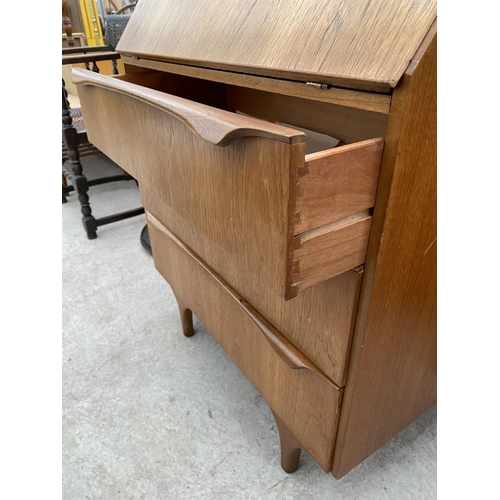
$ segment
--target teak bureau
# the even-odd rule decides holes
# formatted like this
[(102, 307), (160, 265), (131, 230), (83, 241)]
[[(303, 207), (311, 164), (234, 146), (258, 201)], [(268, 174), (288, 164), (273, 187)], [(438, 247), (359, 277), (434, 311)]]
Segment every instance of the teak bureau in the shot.
[(147, 216), (155, 266), (170, 284), (178, 300), (184, 334), (193, 335), (192, 312), (203, 323), (265, 399), (274, 413), (280, 434), (283, 468), (290, 472), (298, 468), (300, 449), (306, 450), (324, 470), (340, 478), (436, 403), (436, 6), (434, 1), (333, 0), (299, 1), (140, 0), (118, 45), (127, 73), (111, 78), (80, 69), (73, 69), (90, 141), (137, 179)]

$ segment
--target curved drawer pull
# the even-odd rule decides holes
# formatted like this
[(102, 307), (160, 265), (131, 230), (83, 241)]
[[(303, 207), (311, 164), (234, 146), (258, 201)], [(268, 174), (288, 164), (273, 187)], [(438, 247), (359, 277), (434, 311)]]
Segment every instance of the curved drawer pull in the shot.
[(244, 300), (240, 300), (240, 304), (247, 314), (262, 331), (269, 343), (284, 362), (292, 369), (305, 369), (315, 373), (335, 388), (340, 388), (330, 379), (270, 323), (257, 312), (249, 303)]
[(182, 98), (111, 77), (102, 75), (79, 68), (73, 68), (72, 73), (72, 82), (78, 85), (93, 85), (123, 94), (156, 107), (176, 117), (185, 123), (193, 132), (206, 141), (216, 146), (227, 146), (238, 138), (251, 136), (267, 138), (277, 141), (291, 144), (305, 142), (305, 134), (296, 130), (254, 118), (240, 115), (208, 106)]
[(147, 219), (156, 229), (164, 234), (178, 246), (204, 270), (245, 312), (248, 316), (262, 332), (269, 343), (274, 350), (287, 365), (292, 369), (305, 369), (310, 371), (321, 377), (321, 378), (337, 390), (341, 388), (329, 378), (284, 336), (270, 323), (231, 287), (224, 281), (209, 267), (188, 247), (153, 216), (150, 212), (146, 211)]

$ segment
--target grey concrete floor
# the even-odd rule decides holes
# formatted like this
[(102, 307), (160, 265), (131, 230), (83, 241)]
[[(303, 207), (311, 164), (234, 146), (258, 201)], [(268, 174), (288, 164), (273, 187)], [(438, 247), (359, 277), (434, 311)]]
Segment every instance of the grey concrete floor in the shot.
[[(286, 474), (280, 467), (278, 434), (271, 412), (257, 392), (200, 323), (195, 320), (196, 335), (190, 339), (183, 336), (175, 300), (170, 287), (155, 269), (152, 258), (140, 245), (139, 236), (146, 219), (142, 216), (99, 228), (97, 240), (87, 240), (81, 224), (78, 199), (73, 194), (62, 207), (63, 265), (63, 499), (68, 500), (103, 499), (260, 499), (436, 499), (436, 408), (430, 410), (341, 480), (323, 472), (310, 456), (302, 452), (300, 468), (294, 474)], [(90, 197), (94, 215), (101, 216), (140, 205), (139, 193), (134, 182), (123, 182), (91, 188)], [(115, 172), (117, 168), (104, 155), (84, 159), (84, 169), (90, 178)]]

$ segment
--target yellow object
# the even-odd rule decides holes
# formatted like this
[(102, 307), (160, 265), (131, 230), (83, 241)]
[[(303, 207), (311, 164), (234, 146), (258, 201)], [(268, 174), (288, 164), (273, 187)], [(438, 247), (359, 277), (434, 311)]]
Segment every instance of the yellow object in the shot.
[(97, 8), (96, 0), (79, 0), (81, 13), (84, 25), (85, 32), (87, 39), (87, 45), (92, 46), (105, 45)]

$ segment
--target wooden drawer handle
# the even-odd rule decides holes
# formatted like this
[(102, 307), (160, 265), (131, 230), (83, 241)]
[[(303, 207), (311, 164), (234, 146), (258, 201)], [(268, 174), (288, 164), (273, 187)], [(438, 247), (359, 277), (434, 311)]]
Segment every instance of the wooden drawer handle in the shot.
[(249, 303), (244, 300), (240, 300), (240, 304), (248, 315), (260, 329), (265, 336), (271, 346), (284, 362), (292, 369), (305, 369), (314, 372), (334, 387), (338, 389), (340, 388), (330, 379), (298, 349), (270, 323), (255, 310)]
[(226, 146), (239, 138), (252, 136), (266, 138), (290, 144), (305, 142), (305, 134), (293, 129), (250, 117), (239, 115), (195, 102), (115, 78), (98, 74), (91, 71), (79, 68), (72, 68), (72, 82), (78, 85), (93, 85), (126, 95), (160, 109), (181, 120), (195, 133), (204, 140), (214, 145), (221, 146)]
[(156, 219), (150, 212), (146, 211), (148, 223), (152, 224), (157, 230), (163, 233), (195, 261), (213, 280), (217, 282), (222, 289), (240, 306), (261, 331), (273, 349), (286, 364), (292, 369), (303, 369), (311, 371), (322, 378), (329, 384), (338, 390), (341, 388), (329, 378), (312, 362), (270, 323), (230, 286), (218, 276), (188, 247)]

